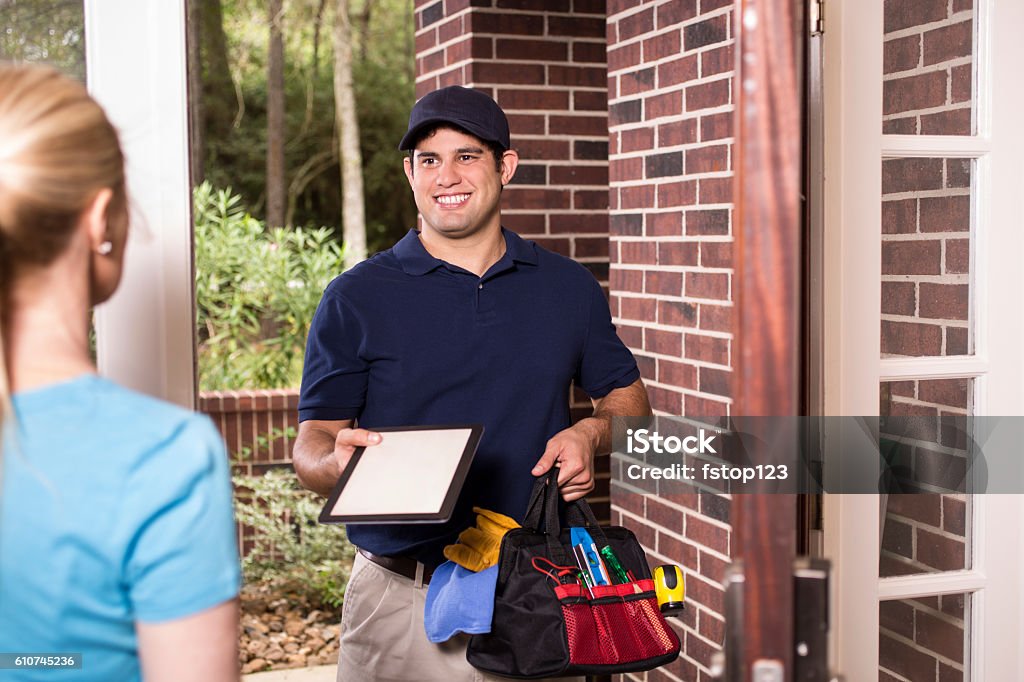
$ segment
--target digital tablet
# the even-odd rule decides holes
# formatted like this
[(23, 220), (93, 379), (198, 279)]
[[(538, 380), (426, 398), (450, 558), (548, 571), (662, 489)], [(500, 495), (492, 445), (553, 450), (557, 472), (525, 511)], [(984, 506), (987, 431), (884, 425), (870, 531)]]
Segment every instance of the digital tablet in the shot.
[(320, 523), (441, 523), (450, 518), (484, 429), (481, 424), (403, 427), (370, 429), (382, 435), (380, 444), (356, 449), (330, 495), (319, 517)]

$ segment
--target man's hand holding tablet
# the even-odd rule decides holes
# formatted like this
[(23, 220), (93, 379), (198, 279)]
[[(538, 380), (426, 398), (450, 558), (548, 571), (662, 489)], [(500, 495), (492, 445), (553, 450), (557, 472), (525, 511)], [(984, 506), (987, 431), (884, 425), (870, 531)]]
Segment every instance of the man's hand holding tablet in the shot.
[(450, 518), (483, 432), (482, 425), (446, 425), (384, 428), (372, 431), (342, 427), (335, 439), (334, 460), (343, 468), (320, 516), (322, 523), (442, 523)]

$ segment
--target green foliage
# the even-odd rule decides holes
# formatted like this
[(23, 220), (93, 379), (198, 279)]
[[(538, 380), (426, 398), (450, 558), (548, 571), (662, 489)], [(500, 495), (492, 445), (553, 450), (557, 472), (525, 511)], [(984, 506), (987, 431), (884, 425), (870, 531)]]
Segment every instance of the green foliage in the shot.
[(341, 605), (348, 580), (355, 549), (348, 541), (341, 526), (319, 524), (317, 520), (323, 502), (314, 494), (300, 488), (294, 475), (289, 471), (274, 469), (261, 476), (235, 476), (236, 490), (243, 489), (236, 497), (235, 510), (237, 520), (255, 529), (255, 546), (241, 561), (246, 583), (268, 583), (286, 592), (302, 593), (315, 603), (336, 608)]
[[(368, 247), (370, 254), (390, 246), (415, 224), (416, 212), (402, 169), (402, 154), (395, 149), (406, 128), (409, 111), (414, 101), (413, 0), (352, 0), (351, 7), (353, 38), (353, 77), (360, 128)], [(320, 0), (285, 0), (282, 20), (285, 56), (285, 154), (289, 225), (341, 225), (341, 187), (333, 87), (333, 2), (319, 17)], [(227, 133), (206, 138), (205, 177), (215, 186), (231, 186), (245, 198), (251, 213), (261, 217), (265, 203), (267, 60), (268, 30), (267, 4), (261, 0), (221, 0), (227, 53), (235, 92), (221, 90), (206, 98), (207, 119), (234, 121)]]
[(196, 272), (196, 294), (199, 330), (199, 373), (201, 390), (296, 387), (300, 381), (304, 347), (309, 325), (324, 289), (343, 269), (344, 253), (329, 229), (268, 229), (242, 208), (240, 197), (227, 190), (215, 190), (206, 182), (194, 191)]
[(84, 10), (82, 0), (0, 0), (0, 59), (21, 62), (48, 63), (78, 80), (85, 81)]

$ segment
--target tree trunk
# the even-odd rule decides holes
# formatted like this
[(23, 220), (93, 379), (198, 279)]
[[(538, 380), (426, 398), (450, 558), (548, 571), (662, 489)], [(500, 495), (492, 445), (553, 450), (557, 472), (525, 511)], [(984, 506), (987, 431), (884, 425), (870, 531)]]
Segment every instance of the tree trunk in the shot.
[(319, 74), (319, 49), (321, 32), (327, 0), (318, 0), (318, 5), (316, 11), (314, 22), (314, 29), (312, 63), (314, 78)]
[(204, 180), (206, 144), (205, 146), (206, 118), (204, 102), (202, 64), (201, 52), (202, 34), (200, 7), (200, 0), (188, 0), (186, 30), (188, 88), (187, 92), (189, 115), (189, 153), (191, 182), (193, 186), (201, 184)]
[(270, 0), (269, 7), (270, 33), (268, 59), (267, 103), (266, 206), (266, 218), (268, 227), (278, 227), (284, 225), (286, 202), (284, 144), (285, 140), (284, 101), (284, 56), (282, 30), (283, 13), (282, 8), (282, 0)]
[(362, 164), (359, 129), (352, 75), (351, 27), (347, 0), (337, 0), (334, 33), (334, 88), (337, 126), (339, 131), (339, 158), (341, 167), (343, 235), (346, 252), (346, 265), (350, 267), (366, 257), (366, 236), (364, 210)]
[(205, 112), (205, 132), (208, 140), (224, 140), (230, 133), (239, 108), (235, 93), (235, 86), (231, 75), (226, 36), (223, 26), (223, 14), (220, 0), (194, 0), (199, 14), (201, 58), (204, 67), (202, 73), (202, 96)]
[(360, 60), (365, 61), (367, 57), (367, 51), (370, 40), (370, 29), (371, 17), (373, 6), (373, 0), (365, 0), (363, 9), (360, 15)]

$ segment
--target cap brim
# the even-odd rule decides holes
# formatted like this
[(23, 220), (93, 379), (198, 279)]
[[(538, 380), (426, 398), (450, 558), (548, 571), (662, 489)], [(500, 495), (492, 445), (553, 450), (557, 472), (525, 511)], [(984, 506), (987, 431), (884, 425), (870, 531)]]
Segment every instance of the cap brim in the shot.
[(483, 141), (495, 144), (507, 150), (503, 142), (489, 138), (487, 132), (473, 122), (454, 118), (437, 117), (426, 119), (407, 131), (403, 137), (398, 148), (401, 151), (407, 151), (413, 148), (414, 142), (424, 130), (440, 124), (448, 124), (464, 130)]

